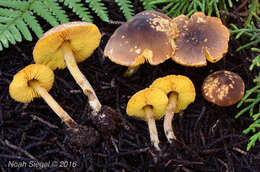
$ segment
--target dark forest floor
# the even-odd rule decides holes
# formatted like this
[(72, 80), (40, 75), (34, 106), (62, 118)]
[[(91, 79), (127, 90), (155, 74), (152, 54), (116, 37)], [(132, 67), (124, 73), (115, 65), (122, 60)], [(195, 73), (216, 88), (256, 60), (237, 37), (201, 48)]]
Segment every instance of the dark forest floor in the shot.
[[(195, 68), (183, 67), (169, 60), (157, 66), (143, 65), (137, 73), (131, 78), (123, 78), (122, 74), (126, 68), (116, 64), (103, 57), (103, 51), (107, 41), (118, 25), (106, 24), (97, 19), (96, 23), (103, 35), (101, 45), (90, 58), (79, 64), (79, 67), (89, 80), (96, 92), (102, 104), (107, 105), (117, 110), (121, 116), (120, 125), (116, 133), (112, 136), (103, 135), (99, 144), (81, 149), (68, 143), (65, 132), (66, 127), (42, 99), (35, 100), (29, 104), (16, 103), (9, 95), (8, 88), (14, 74), (27, 65), (33, 63), (32, 52), (36, 39), (32, 42), (24, 42), (0, 52), (0, 171), (35, 171), (35, 168), (7, 168), (8, 161), (28, 162), (33, 161), (43, 162), (54, 161), (76, 162), (76, 167), (64, 168), (49, 168), (37, 169), (41, 171), (150, 171), (234, 171), (243, 171), (260, 172), (260, 145), (256, 145), (249, 152), (245, 152), (249, 137), (242, 134), (243, 129), (247, 128), (252, 121), (246, 115), (235, 120), (234, 117), (238, 111), (235, 105), (230, 107), (218, 107), (206, 101), (201, 94), (201, 86), (204, 79), (207, 75), (215, 71), (224, 69), (232, 71), (240, 75), (244, 79), (247, 90), (253, 86), (252, 81), (257, 74), (248, 70), (252, 57), (249, 50), (243, 50), (238, 53), (234, 50), (242, 44), (232, 36), (230, 39), (228, 52), (222, 60), (214, 64), (208, 63), (207, 67)], [(196, 100), (184, 112), (182, 116), (177, 115), (173, 123), (179, 142), (171, 145), (167, 142), (163, 132), (162, 120), (157, 122), (157, 126), (161, 143), (162, 152), (158, 154), (151, 146), (148, 129), (145, 122), (128, 117), (125, 111), (127, 102), (134, 93), (149, 86), (154, 80), (169, 74), (179, 74), (188, 76), (195, 83), (196, 93)], [(87, 98), (76, 84), (66, 68), (65, 70), (55, 71), (55, 83), (50, 93), (71, 116), (79, 123), (85, 125), (92, 125), (89, 115), (90, 108), (87, 102)], [(117, 12), (118, 8), (111, 7), (111, 13), (114, 20), (123, 20), (123, 16)], [(233, 18), (229, 18), (222, 22), (227, 25), (231, 22), (235, 24), (241, 22)], [(138, 6), (136, 13), (143, 10)], [(44, 29), (48, 30), (50, 26), (46, 25)], [(15, 149), (12, 145), (19, 147), (19, 149)]]

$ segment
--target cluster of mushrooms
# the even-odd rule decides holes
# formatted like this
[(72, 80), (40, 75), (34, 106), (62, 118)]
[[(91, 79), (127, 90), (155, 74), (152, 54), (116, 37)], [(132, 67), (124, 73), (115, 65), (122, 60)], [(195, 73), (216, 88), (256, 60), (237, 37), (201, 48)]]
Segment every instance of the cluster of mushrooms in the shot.
[[(194, 13), (190, 18), (184, 15), (181, 15), (173, 19), (161, 13), (154, 11), (144, 11), (136, 15), (129, 21), (118, 28), (110, 38), (104, 50), (104, 55), (109, 57), (110, 60), (120, 65), (129, 66), (124, 76), (130, 76), (146, 61), (152, 65), (157, 65), (165, 61), (170, 58), (180, 65), (191, 67), (199, 67), (207, 65), (207, 60), (212, 63), (218, 62), (228, 50), (229, 33), (228, 29), (224, 26), (219, 18), (207, 16), (201, 12)], [(190, 103), (194, 102), (196, 93), (193, 83), (188, 77), (180, 75), (170, 75), (156, 79), (149, 87), (138, 92), (131, 97), (127, 105), (126, 111), (129, 116), (133, 116), (141, 118), (147, 122), (150, 134), (150, 138), (153, 145), (159, 151), (159, 141), (155, 121), (164, 117), (164, 131), (167, 138), (170, 143), (176, 138), (172, 128), (172, 121), (175, 113), (183, 111)], [(233, 72), (222, 70), (209, 75), (205, 80), (202, 86), (202, 94), (206, 100), (220, 106), (229, 106), (238, 102), (244, 96), (244, 83), (241, 77)]]
[[(134, 16), (131, 20), (121, 25), (113, 34), (110, 38), (105, 48), (104, 53), (111, 61), (124, 66), (129, 66), (124, 75), (128, 77), (134, 74), (142, 64), (146, 61), (152, 65), (157, 65), (165, 61), (170, 58), (180, 65), (194, 67), (198, 67), (207, 65), (207, 61), (214, 63), (218, 62), (228, 50), (229, 33), (228, 29), (224, 26), (219, 18), (207, 16), (201, 12), (196, 12), (189, 19), (186, 15), (181, 15), (173, 19), (161, 13), (154, 11), (143, 11)], [(101, 39), (101, 35), (96, 25), (84, 22), (70, 22), (53, 28), (47, 32), (39, 39), (34, 48), (33, 53), (35, 64), (29, 65), (17, 73), (9, 87), (10, 96), (17, 101), (27, 103), (38, 97), (42, 97), (46, 102), (61, 119), (73, 132), (82, 134), (87, 131), (98, 137), (98, 133), (93, 129), (81, 126), (74, 121), (59, 105), (48, 93), (52, 86), (54, 81), (54, 75), (53, 70), (67, 67), (75, 80), (88, 98), (89, 104), (92, 109), (91, 117), (94, 123), (100, 131), (114, 131), (116, 127), (116, 117), (117, 113), (112, 109), (101, 104), (94, 90), (86, 78), (78, 68), (77, 63), (83, 61), (90, 56), (99, 45)], [(187, 76), (177, 75), (169, 75), (157, 79), (147, 88), (143, 89), (132, 96), (127, 104), (126, 113), (130, 116), (142, 118), (147, 122), (150, 134), (151, 141), (154, 147), (159, 150), (159, 141), (155, 121), (164, 117), (164, 129), (166, 137), (170, 143), (176, 138), (172, 128), (172, 121), (175, 113), (178, 113), (186, 109), (189, 104), (195, 101), (196, 92), (192, 82)], [(202, 86), (202, 93), (205, 99), (219, 106), (229, 106), (234, 104), (240, 100), (244, 94), (244, 83), (240, 76), (232, 72), (223, 70), (215, 72), (207, 77)], [(79, 138), (87, 140), (86, 137), (78, 136), (77, 139)], [(93, 144), (92, 142), (86, 145)]]

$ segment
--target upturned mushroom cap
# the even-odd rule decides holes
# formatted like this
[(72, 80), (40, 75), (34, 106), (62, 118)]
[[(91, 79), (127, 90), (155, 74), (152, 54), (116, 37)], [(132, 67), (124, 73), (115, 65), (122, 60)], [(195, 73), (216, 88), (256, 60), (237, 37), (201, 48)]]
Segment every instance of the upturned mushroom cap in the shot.
[(198, 67), (207, 65), (206, 59), (212, 63), (219, 61), (228, 50), (229, 30), (224, 26), (219, 18), (215, 17), (205, 16), (205, 14), (201, 12), (196, 12), (189, 19), (186, 15), (181, 15), (173, 19), (176, 23), (180, 33), (179, 37), (175, 41), (177, 48), (176, 52), (172, 58), (175, 62), (185, 66), (193, 66)]
[(176, 24), (167, 16), (161, 13), (154, 11), (144, 11), (139, 13), (127, 22), (119, 27), (113, 34), (109, 40), (106, 46), (104, 51), (104, 55), (109, 57), (110, 60), (118, 64), (126, 66), (136, 66), (142, 64), (147, 60), (151, 65), (156, 65), (161, 63), (173, 56), (175, 49), (174, 39), (177, 37), (178, 33)]
[(244, 95), (245, 86), (243, 80), (240, 76), (235, 73), (229, 71), (221, 70), (223, 71), (218, 71), (213, 73), (206, 77), (206, 78), (203, 83), (202, 88), (202, 92), (203, 96), (206, 100), (215, 104), (219, 106), (230, 106), (238, 102)]
[(145, 89), (140, 91), (133, 95), (129, 101), (128, 102), (126, 111), (129, 116), (133, 116), (141, 118), (146, 119), (146, 116), (144, 111), (144, 107), (147, 106), (152, 106), (152, 109), (154, 114), (153, 118), (156, 119), (160, 119), (165, 113), (166, 108), (168, 101), (168, 99), (165, 93), (159, 89), (155, 88), (147, 88)]
[(101, 37), (99, 30), (96, 25), (90, 23), (82, 22), (69, 22), (71, 23), (66, 23), (55, 27), (46, 32), (38, 41), (35, 46), (33, 51), (33, 55), (35, 63), (44, 64), (48, 66), (53, 70), (57, 68), (64, 69), (66, 65), (63, 54), (60, 47), (64, 42), (68, 42), (72, 50), (74, 55), (77, 62), (81, 62), (88, 58), (99, 45)]
[(38, 64), (32, 64), (27, 66), (16, 74), (13, 78), (13, 80), (10, 85), (9, 88), (9, 92), (11, 97), (15, 100), (19, 102), (27, 103), (31, 101), (35, 98), (40, 97), (40, 95), (31, 87), (30, 86), (30, 81), (35, 81), (39, 82), (40, 86), (44, 88), (48, 91), (51, 89), (54, 81), (54, 74), (52, 70), (48, 67), (44, 65)]
[(167, 95), (172, 92), (177, 94), (178, 98), (177, 98), (175, 114), (182, 110), (186, 109), (186, 108), (190, 103), (194, 102), (196, 94), (194, 86), (192, 82), (188, 77), (180, 75), (167, 75), (169, 76), (162, 77), (157, 79), (152, 83), (150, 87), (153, 88), (158, 88), (160, 89)]

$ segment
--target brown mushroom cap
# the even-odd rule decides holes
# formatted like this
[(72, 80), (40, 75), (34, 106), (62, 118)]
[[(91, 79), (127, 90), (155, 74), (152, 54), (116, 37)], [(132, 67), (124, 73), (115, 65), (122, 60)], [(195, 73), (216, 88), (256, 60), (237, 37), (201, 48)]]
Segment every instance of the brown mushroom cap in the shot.
[(34, 48), (33, 52), (34, 62), (40, 64), (44, 64), (48, 66), (54, 70), (58, 68), (62, 69), (66, 67), (66, 64), (64, 60), (64, 55), (61, 49), (61, 47), (65, 42), (69, 43), (70, 48), (71, 48), (76, 61), (81, 62), (90, 56), (99, 45), (101, 37), (99, 30), (96, 25), (90, 23), (82, 22), (70, 22), (55, 27), (46, 32), (37, 42)]
[(180, 34), (178, 38), (175, 42), (177, 47), (177, 50), (172, 58), (175, 62), (185, 66), (193, 66), (197, 67), (201, 66), (205, 66), (207, 63), (206, 59), (211, 62), (214, 63), (220, 60), (223, 56), (228, 50), (229, 30), (224, 26), (219, 18), (215, 17), (205, 16), (205, 14), (201, 12), (196, 12), (189, 19), (186, 15), (181, 15), (174, 19), (173, 19), (176, 23), (178, 27)]
[(203, 96), (206, 100), (215, 104), (219, 106), (230, 106), (238, 102), (244, 96), (244, 92), (245, 88), (244, 82), (240, 76), (235, 73), (229, 71), (221, 70), (223, 71), (218, 71), (211, 74), (204, 80), (202, 87), (202, 92)]
[(175, 52), (175, 47), (174, 40), (177, 36), (178, 33), (176, 24), (167, 16), (161, 13), (154, 11), (144, 11), (134, 16), (131, 20), (124, 24), (119, 27), (114, 33), (109, 40), (106, 46), (104, 51), (104, 55), (109, 57), (112, 62), (126, 66), (136, 66), (144, 63), (146, 59), (150, 64), (155, 65), (159, 64), (170, 58)]

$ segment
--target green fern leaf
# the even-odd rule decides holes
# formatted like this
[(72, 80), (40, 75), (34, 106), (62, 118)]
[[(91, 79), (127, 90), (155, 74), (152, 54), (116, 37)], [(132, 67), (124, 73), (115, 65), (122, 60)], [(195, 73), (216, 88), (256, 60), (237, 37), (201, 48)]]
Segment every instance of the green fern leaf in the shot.
[(42, 36), (43, 32), (42, 28), (41, 27), (35, 17), (36, 16), (33, 16), (29, 11), (25, 13), (24, 13), (22, 18), (24, 19), (24, 20), (34, 32), (37, 36), (39, 39)]
[(10, 31), (11, 33), (14, 37), (16, 41), (21, 42), (22, 41), (22, 37), (19, 31), (16, 27), (15, 25), (11, 25), (10, 27)]
[(69, 22), (68, 16), (66, 15), (65, 11), (61, 8), (56, 0), (43, 0), (43, 2), (49, 10), (49, 12), (50, 10), (55, 17), (56, 15), (56, 17), (59, 21), (61, 23), (65, 23)]
[(23, 18), (18, 18), (14, 23), (22, 34), (26, 40), (31, 41), (32, 41), (32, 36), (27, 25), (22, 19)]
[(87, 3), (89, 3), (89, 7), (100, 17), (103, 21), (108, 22), (109, 20), (107, 9), (104, 4), (104, 3), (101, 2), (101, 0), (86, 0)]
[(49, 23), (53, 26), (57, 26), (59, 24), (57, 20), (52, 14), (46, 6), (45, 4), (40, 1), (35, 1), (35, 2), (31, 4), (29, 9), (33, 11), (41, 17), (43, 18)]
[(88, 8), (84, 7), (80, 0), (60, 0), (58, 1), (64, 3), (65, 6), (67, 6), (72, 9), (72, 11), (76, 13), (83, 21), (90, 22), (92, 23), (93, 22), (93, 18), (90, 14), (88, 10)]
[(150, 3), (154, 1), (155, 0), (141, 0), (144, 8), (146, 10), (152, 10), (156, 9), (156, 6)]
[(30, 5), (29, 2), (25, 1), (15, 0), (0, 0), (0, 6), (7, 7), (15, 9), (24, 10), (26, 10), (29, 5)]
[(115, 0), (115, 1), (119, 6), (123, 13), (126, 19), (129, 20), (134, 15), (133, 10), (133, 6), (131, 2), (132, 1), (126, 0)]

